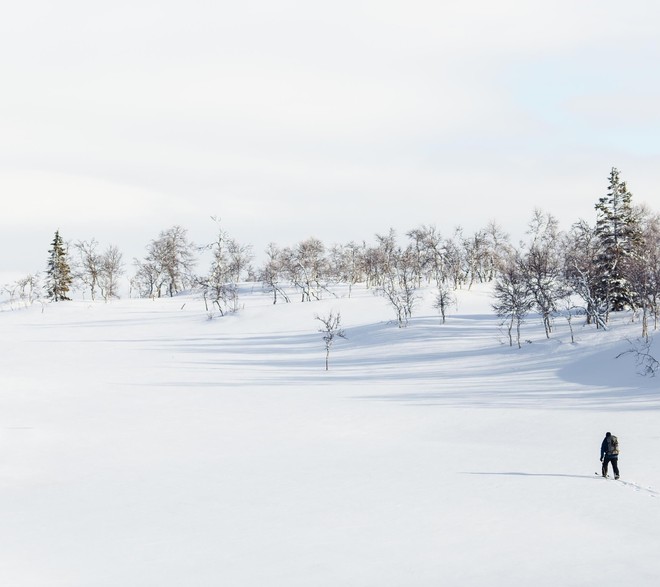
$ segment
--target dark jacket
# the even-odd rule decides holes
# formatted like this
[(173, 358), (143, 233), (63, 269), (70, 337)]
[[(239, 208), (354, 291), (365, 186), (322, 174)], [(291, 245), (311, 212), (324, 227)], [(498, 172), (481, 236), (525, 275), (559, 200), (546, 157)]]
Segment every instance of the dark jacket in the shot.
[(601, 445), (601, 460), (604, 456), (608, 456), (610, 458), (618, 458), (619, 451), (618, 446), (618, 440), (616, 436), (612, 435), (609, 437), (605, 437)]

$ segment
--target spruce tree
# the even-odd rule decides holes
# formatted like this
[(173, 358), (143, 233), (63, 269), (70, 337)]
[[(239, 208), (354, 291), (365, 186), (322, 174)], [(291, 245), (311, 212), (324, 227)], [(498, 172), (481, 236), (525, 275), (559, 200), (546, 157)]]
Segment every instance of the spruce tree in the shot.
[(601, 198), (595, 206), (597, 213), (597, 219), (595, 233), (599, 248), (595, 261), (598, 275), (596, 294), (600, 302), (610, 311), (619, 311), (634, 305), (634, 298), (627, 274), (627, 270), (639, 242), (640, 230), (634, 215), (632, 205), (632, 195), (628, 190), (625, 182), (620, 181), (619, 170), (612, 168), (609, 178), (609, 185), (607, 195)]
[(71, 269), (67, 258), (67, 254), (63, 240), (57, 230), (49, 251), (50, 255), (48, 265), (46, 283), (46, 291), (49, 299), (56, 302), (71, 299), (67, 297), (72, 281)]

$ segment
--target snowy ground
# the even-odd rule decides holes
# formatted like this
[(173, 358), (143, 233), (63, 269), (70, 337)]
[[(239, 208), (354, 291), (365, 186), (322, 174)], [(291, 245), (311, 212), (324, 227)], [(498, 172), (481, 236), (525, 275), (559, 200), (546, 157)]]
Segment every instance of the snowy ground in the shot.
[[(641, 329), (621, 316), (608, 334), (578, 327), (576, 344), (571, 344), (567, 324), (558, 322), (555, 336), (546, 342), (540, 325), (529, 322), (523, 336), (533, 342), (518, 350), (505, 346), (486, 291), (460, 292), (458, 308), (443, 326), (427, 298), (407, 329), (397, 329), (385, 301), (359, 289), (353, 297), (275, 306), (260, 292), (243, 293), (244, 309), (236, 315), (209, 321), (201, 301), (189, 296), (163, 300), (122, 300), (107, 304), (78, 301), (0, 312), (0, 585), (10, 587), (276, 587), (601, 586), (605, 580), (638, 587), (659, 584), (660, 465), (659, 394), (657, 380), (637, 376), (632, 357), (614, 358)], [(332, 310), (340, 310), (348, 339), (335, 343), (329, 373), (323, 370), (324, 351), (315, 316)], [(597, 478), (599, 444), (608, 429), (620, 438), (622, 482)]]

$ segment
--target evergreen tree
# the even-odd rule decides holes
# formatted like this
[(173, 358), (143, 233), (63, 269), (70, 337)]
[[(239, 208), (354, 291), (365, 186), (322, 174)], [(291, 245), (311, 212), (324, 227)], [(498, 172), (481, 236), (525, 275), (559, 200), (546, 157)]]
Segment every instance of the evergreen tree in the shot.
[(46, 283), (46, 290), (48, 298), (53, 301), (68, 300), (67, 294), (71, 286), (73, 279), (66, 249), (58, 230), (57, 230), (49, 251), (50, 255), (48, 265)]
[(619, 172), (616, 168), (612, 168), (609, 178), (608, 194), (601, 198), (595, 206), (597, 213), (597, 220), (595, 232), (599, 247), (595, 260), (597, 269), (598, 281), (596, 291), (597, 298), (606, 306), (608, 311), (619, 311), (634, 305), (634, 298), (627, 275), (627, 270), (639, 240), (640, 231), (632, 207), (632, 195), (628, 190), (625, 182), (620, 181)]

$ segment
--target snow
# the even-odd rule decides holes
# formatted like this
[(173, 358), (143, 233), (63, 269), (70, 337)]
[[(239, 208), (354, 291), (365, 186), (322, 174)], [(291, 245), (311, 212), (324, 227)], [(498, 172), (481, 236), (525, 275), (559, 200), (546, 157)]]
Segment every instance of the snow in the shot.
[[(627, 316), (617, 316), (608, 333), (576, 325), (576, 344), (571, 344), (567, 324), (558, 319), (553, 337), (546, 341), (540, 321), (531, 318), (524, 327), (524, 348), (510, 348), (491, 311), (488, 287), (459, 292), (459, 306), (442, 326), (428, 291), (407, 329), (398, 329), (386, 301), (361, 288), (316, 302), (273, 305), (269, 296), (246, 286), (238, 314), (210, 320), (201, 300), (192, 295), (160, 300), (75, 301), (1, 312), (0, 474), (0, 585), (15, 587), (274, 586), (383, 587), (601, 585), (604, 580), (639, 586), (655, 585), (660, 574), (657, 521), (660, 510), (660, 485), (657, 380), (637, 375), (631, 355), (615, 358), (642, 329)], [(622, 481), (596, 477), (600, 442), (608, 429), (620, 438)], [(335, 342), (326, 373), (324, 346), (315, 315), (323, 315), (339, 310), (348, 339)]]

